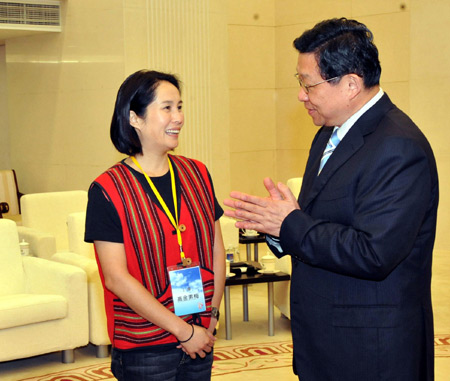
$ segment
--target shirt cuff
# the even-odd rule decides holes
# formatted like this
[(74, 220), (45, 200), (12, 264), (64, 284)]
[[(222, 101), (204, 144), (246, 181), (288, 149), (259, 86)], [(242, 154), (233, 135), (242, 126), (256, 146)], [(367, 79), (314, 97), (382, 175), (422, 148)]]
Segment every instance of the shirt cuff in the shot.
[(283, 254), (283, 249), (281, 248), (280, 241), (279, 237), (276, 237), (269, 235), (266, 234), (266, 241), (272, 251), (276, 250), (278, 253), (279, 254)]

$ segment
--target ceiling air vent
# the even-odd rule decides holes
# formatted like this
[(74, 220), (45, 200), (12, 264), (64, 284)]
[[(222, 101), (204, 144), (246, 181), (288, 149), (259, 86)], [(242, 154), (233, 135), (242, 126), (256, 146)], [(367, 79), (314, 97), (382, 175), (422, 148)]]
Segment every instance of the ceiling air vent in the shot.
[(39, 0), (13, 1), (0, 1), (0, 29), (31, 30), (51, 31), (60, 32), (61, 30), (61, 22), (60, 1), (56, 0)]

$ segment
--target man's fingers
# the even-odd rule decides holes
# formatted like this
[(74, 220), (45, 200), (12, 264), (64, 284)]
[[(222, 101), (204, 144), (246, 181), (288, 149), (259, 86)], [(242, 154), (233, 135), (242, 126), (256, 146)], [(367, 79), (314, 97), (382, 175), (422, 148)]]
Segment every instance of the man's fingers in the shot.
[(252, 204), (260, 206), (266, 206), (267, 203), (265, 198), (236, 191), (232, 191), (230, 194), (231, 198), (235, 199), (235, 206), (237, 204), (236, 203), (243, 202), (248, 204)]
[(283, 195), (284, 199), (297, 202), (297, 200), (288, 186), (280, 182), (280, 183), (277, 184), (277, 188), (282, 195)]
[(261, 216), (248, 210), (242, 209), (236, 209), (234, 212), (235, 216), (236, 219), (245, 221), (254, 222), (261, 222)]
[(246, 220), (250, 221), (261, 222), (261, 218), (263, 218), (264, 207), (259, 205), (248, 202), (237, 200), (232, 200), (226, 199), (228, 200), (224, 200), (224, 204), (229, 207), (234, 209), (224, 211), (224, 215), (240, 220)]
[(224, 205), (229, 207), (234, 208), (235, 206), (235, 200), (233, 199), (224, 199)]
[(252, 229), (266, 234), (279, 235), (280, 227), (283, 220), (292, 210), (299, 208), (296, 200), (289, 188), (282, 184), (275, 185), (270, 178), (264, 178), (264, 185), (269, 193), (270, 197), (263, 198), (236, 191), (230, 193), (231, 198), (224, 200), (224, 204), (233, 209), (229, 210), (225, 210), (225, 215), (233, 218), (237, 220), (235, 224), (236, 228)]
[(226, 209), (224, 211), (224, 215), (232, 218), (237, 218), (235, 211), (236, 210), (232, 210)]
[(238, 209), (234, 209), (230, 210), (226, 209), (224, 211), (225, 216), (226, 216), (239, 220), (251, 220), (250, 216), (255, 216), (251, 212), (240, 209), (236, 208)]
[(236, 219), (235, 227), (241, 229), (249, 229), (256, 230), (261, 229), (261, 225), (249, 220), (244, 219), (243, 217), (238, 215), (237, 211), (233, 210), (229, 210), (225, 209), (224, 211), (224, 215), (232, 218)]
[(281, 200), (283, 199), (282, 195), (279, 190), (275, 185), (272, 180), (273, 179), (266, 177), (263, 181), (264, 185), (270, 196), (272, 200)]

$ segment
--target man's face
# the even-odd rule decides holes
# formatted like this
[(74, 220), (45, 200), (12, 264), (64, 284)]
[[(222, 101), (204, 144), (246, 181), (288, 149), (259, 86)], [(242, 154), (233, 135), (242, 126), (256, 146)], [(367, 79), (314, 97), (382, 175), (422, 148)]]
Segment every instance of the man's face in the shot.
[[(303, 102), (315, 125), (320, 126), (324, 125), (329, 126), (341, 126), (347, 119), (348, 109), (349, 105), (345, 90), (345, 82), (341, 79), (338, 83), (324, 82), (308, 89), (308, 94), (301, 86), (298, 96), (299, 101)], [(313, 53), (300, 53), (298, 59), (297, 72), (302, 82), (307, 86), (312, 86), (324, 80), (320, 75), (319, 68)]]

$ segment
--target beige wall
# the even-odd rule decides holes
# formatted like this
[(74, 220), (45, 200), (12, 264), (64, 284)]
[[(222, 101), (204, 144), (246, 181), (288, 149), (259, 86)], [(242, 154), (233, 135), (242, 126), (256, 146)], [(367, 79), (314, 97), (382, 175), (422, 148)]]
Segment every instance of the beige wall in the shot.
[(450, 26), (448, 22), (450, 14), (450, 2), (446, 0), (411, 0), (411, 23), (410, 80), (409, 86), (410, 92), (410, 115), (421, 128), (428, 138), (433, 148), (437, 161), (440, 183), (440, 203), (438, 213), (437, 237), (435, 246), (437, 250), (450, 250), (450, 196), (448, 191), (450, 187), (450, 148), (448, 143), (450, 139), (450, 129), (447, 125), (450, 100), (450, 45), (449, 41), (450, 33)]
[(250, 0), (246, 1), (236, 0), (228, 0), (228, 41), (230, 100), (230, 137), (232, 142), (230, 147), (231, 165), (231, 188), (258, 194), (264, 194), (262, 179), (267, 176), (276, 177), (276, 164), (275, 93), (275, 0)]
[[(109, 126), (117, 91), (124, 78), (138, 69), (147, 68), (171, 72), (178, 75), (183, 83), (183, 96), (186, 120), (178, 153), (202, 160), (207, 164), (214, 178), (218, 172), (224, 189), (229, 189), (229, 154), (221, 148), (229, 145), (228, 94), (226, 50), (221, 43), (227, 38), (226, 11), (219, 0), (198, 0), (194, 1), (174, 0), (68, 0), (63, 5), (63, 33), (43, 34), (6, 40), (6, 64), (7, 68), (11, 165), (17, 170), (21, 190), (26, 193), (73, 189), (86, 189), (94, 178), (122, 157), (112, 146), (109, 136)], [(221, 186), (217, 195), (222, 199), (225, 195)]]
[(289, 1), (276, 1), (276, 59), (277, 108), (276, 113), (277, 147), (277, 170), (278, 180), (285, 181), (291, 177), (297, 177), (302, 175), (308, 154), (311, 142), (317, 130), (301, 104), (297, 100), (298, 84), (293, 75), (296, 70), (297, 52), (292, 46), (293, 40), (320, 20), (335, 17), (355, 18), (364, 23), (371, 29), (375, 36), (375, 40), (380, 52), (380, 58), (383, 70), (382, 77), (382, 88), (388, 92), (398, 106), (407, 112), (409, 107), (409, 28), (410, 13), (408, 1), (401, 2), (407, 5), (405, 10), (400, 9), (400, 2), (390, 0), (374, 2), (358, 0), (332, 1), (322, 1), (308, 2), (308, 7), (298, 7), (298, 1), (293, 0)]
[(298, 84), (295, 79), (296, 53), (292, 45), (293, 39), (322, 19), (343, 16), (356, 18), (369, 26), (374, 33), (382, 64), (382, 86), (398, 106), (411, 115), (429, 138), (437, 158), (441, 184), (441, 198), (436, 246), (440, 249), (450, 249), (450, 235), (446, 234), (450, 223), (450, 198), (445, 191), (450, 184), (450, 156), (446, 142), (450, 129), (445, 127), (446, 109), (450, 99), (449, 67), (450, 53), (448, 46), (450, 3), (446, 0), (381, 0), (376, 2), (365, 0), (225, 0), (67, 0), (63, 11), (64, 31), (58, 34), (46, 34), (7, 40), (5, 52), (8, 92), (9, 130), (0, 129), (0, 138), (10, 139), (8, 155), (0, 156), (0, 166), (11, 165), (17, 170), (22, 191), (29, 192), (86, 188), (94, 177), (121, 157), (113, 148), (109, 140), (109, 124), (116, 92), (126, 75), (144, 66), (178, 73), (184, 83), (183, 96), (186, 107), (186, 124), (179, 153), (198, 158), (206, 162), (212, 174), (220, 202), (232, 188), (265, 195), (261, 180), (268, 175), (279, 181), (302, 175), (311, 141), (317, 130), (297, 99)]
[[(355, 18), (364, 23), (373, 31), (380, 54), (382, 69), (381, 85), (395, 103), (412, 117), (430, 140), (437, 159), (441, 185), (441, 194), (436, 249), (450, 250), (450, 235), (446, 234), (450, 224), (450, 198), (445, 191), (450, 184), (450, 157), (446, 142), (450, 129), (445, 128), (447, 106), (450, 100), (449, 66), (450, 50), (448, 46), (450, 3), (446, 0), (406, 0), (401, 1), (333, 0), (301, 1), (295, 0), (247, 1), (241, 10), (239, 0), (228, 0), (229, 8), (230, 106), (230, 131), (234, 144), (231, 148), (233, 188), (264, 194), (261, 179), (266, 176), (273, 176), (275, 180), (285, 182), (288, 178), (302, 176), (312, 138), (317, 130), (297, 99), (298, 85), (293, 77), (296, 67), (297, 54), (292, 45), (293, 40), (320, 20), (333, 17)], [(274, 19), (267, 13), (273, 5)], [(275, 63), (270, 55), (274, 51)], [(275, 67), (275, 77), (271, 71)], [(269, 45), (273, 38), (274, 46)], [(269, 100), (273, 95), (274, 103)]]
[(232, 188), (259, 194), (265, 194), (262, 179), (267, 176), (285, 182), (288, 178), (301, 176), (305, 165), (311, 142), (317, 130), (297, 100), (298, 84), (293, 75), (296, 70), (297, 53), (292, 45), (293, 40), (320, 20), (333, 17), (354, 17), (367, 24), (373, 31), (380, 50), (383, 69), (382, 86), (393, 98), (399, 106), (407, 112), (409, 108), (409, 77), (410, 49), (409, 40), (410, 4), (406, 0), (404, 9), (400, 9), (400, 2), (385, 1), (373, 2), (359, 0), (307, 2), (307, 7), (297, 0), (249, 0), (244, 2), (237, 0), (228, 0), (230, 104), (230, 131), (232, 142), (230, 149), (232, 174), (231, 179)]
[(8, 110), (7, 105), (7, 90), (6, 59), (5, 46), (0, 44), (0, 140), (1, 144), (0, 153), (0, 169), (10, 167), (9, 132)]
[(43, 34), (6, 40), (6, 60), (8, 80), (8, 96), (11, 149), (11, 164), (18, 174), (20, 190), (27, 193), (74, 189), (86, 189), (94, 177), (116, 161), (118, 157), (109, 141), (108, 125), (110, 121), (116, 91), (125, 74), (124, 57), (124, 38), (122, 1), (66, 1), (62, 11), (63, 33)]

